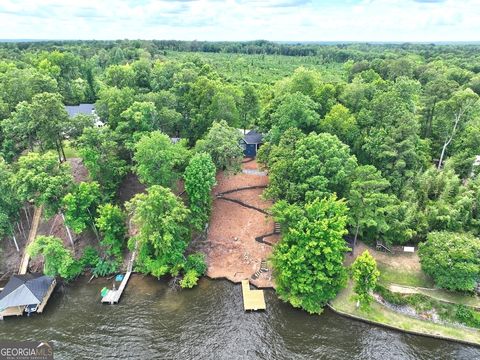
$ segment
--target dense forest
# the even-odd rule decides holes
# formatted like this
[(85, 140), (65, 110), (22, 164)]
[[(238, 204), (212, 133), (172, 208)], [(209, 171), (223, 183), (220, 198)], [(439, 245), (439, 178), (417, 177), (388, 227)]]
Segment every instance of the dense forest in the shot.
[[(342, 268), (343, 255), (347, 251), (344, 238), (376, 246), (377, 241), (387, 245), (420, 244), (422, 267), (442, 288), (473, 292), (480, 276), (480, 45), (458, 45), (280, 44), (263, 41), (245, 42), (117, 41), (28, 42), (0, 44), (0, 236), (11, 236), (22, 207), (28, 202), (44, 206), (46, 215), (64, 212), (67, 223), (77, 234), (91, 227), (100, 238), (100, 249), (88, 248), (76, 260), (55, 237), (38, 237), (30, 252), (45, 255), (47, 272), (71, 279), (87, 267), (102, 276), (118, 269), (127, 234), (125, 218), (131, 218), (138, 231), (128, 244), (132, 248), (137, 241), (139, 248), (138, 270), (158, 276), (182, 274), (181, 286), (192, 287), (206, 270), (202, 254), (187, 251), (192, 236), (202, 230), (208, 222), (211, 204), (210, 194), (217, 170), (238, 171), (242, 157), (239, 129), (257, 129), (266, 137), (257, 157), (268, 173), (270, 182), (263, 196), (274, 201), (273, 215), (282, 225), (282, 239), (274, 252), (277, 290), (281, 297), (314, 313), (345, 284), (346, 270)], [(117, 192), (123, 177), (134, 172), (148, 189), (122, 205)], [(67, 160), (71, 153), (82, 159), (90, 178), (88, 182), (74, 183)], [(98, 126), (93, 116), (79, 115), (70, 119), (64, 106), (93, 102), (103, 126)], [(320, 292), (308, 277), (313, 270), (326, 272)]]

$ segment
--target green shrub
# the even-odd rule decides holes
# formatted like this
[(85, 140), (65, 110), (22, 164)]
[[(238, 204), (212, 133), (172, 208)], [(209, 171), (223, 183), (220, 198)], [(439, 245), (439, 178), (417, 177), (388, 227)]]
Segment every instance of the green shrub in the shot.
[(180, 286), (183, 288), (190, 288), (194, 287), (197, 283), (199, 278), (199, 274), (194, 270), (193, 269), (187, 271), (184, 276), (180, 282)]
[(83, 268), (95, 268), (100, 260), (99, 255), (97, 250), (91, 246), (87, 246), (84, 250), (82, 256), (79, 260)]
[(117, 272), (118, 268), (119, 268), (119, 264), (117, 261), (113, 260), (104, 259), (100, 259), (97, 264), (95, 268), (93, 270), (93, 275), (96, 277), (103, 277), (114, 273)]
[(187, 272), (191, 270), (193, 270), (200, 276), (204, 274), (207, 268), (206, 262), (205, 261), (205, 257), (203, 253), (196, 253), (188, 256), (186, 262), (184, 266), (185, 271)]
[(480, 328), (480, 312), (474, 310), (464, 305), (458, 305), (457, 310), (455, 314), (455, 318), (461, 323), (471, 327)]
[(408, 305), (408, 301), (400, 294), (391, 292), (386, 288), (382, 286), (377, 284), (375, 291), (377, 293), (387, 302), (394, 305)]

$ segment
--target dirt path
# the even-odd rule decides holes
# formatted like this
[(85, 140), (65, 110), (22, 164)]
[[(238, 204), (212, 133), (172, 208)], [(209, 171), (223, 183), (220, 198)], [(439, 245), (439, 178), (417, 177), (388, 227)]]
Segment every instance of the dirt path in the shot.
[[(230, 176), (220, 173), (217, 177), (217, 185), (213, 190), (214, 197), (213, 208), (207, 239), (202, 249), (206, 254), (208, 266), (207, 275), (212, 278), (226, 278), (231, 281), (238, 282), (248, 278), (252, 284), (258, 287), (273, 287), (271, 270), (261, 273), (257, 279), (250, 278), (260, 269), (261, 261), (268, 259), (272, 250), (272, 246), (256, 242), (255, 237), (273, 232), (273, 220), (263, 213), (257, 210), (243, 206), (235, 202), (225, 200), (214, 195), (227, 191), (244, 187), (256, 186), (260, 188), (249, 189), (231, 193), (224, 196), (244, 203), (252, 207), (264, 210), (268, 209), (272, 203), (261, 199), (262, 187), (268, 185), (268, 177), (264, 174), (253, 171)], [(257, 165), (255, 160), (244, 164), (244, 169), (257, 170)], [(275, 243), (278, 239), (278, 235), (268, 239)]]
[(447, 290), (407, 286), (403, 285), (394, 284), (390, 284), (388, 287), (390, 291), (397, 293), (404, 294), (422, 294), (443, 302), (451, 303), (456, 304), (461, 304), (471, 306), (477, 309), (480, 309), (480, 297), (474, 296), (464, 295), (460, 293), (445, 291)]

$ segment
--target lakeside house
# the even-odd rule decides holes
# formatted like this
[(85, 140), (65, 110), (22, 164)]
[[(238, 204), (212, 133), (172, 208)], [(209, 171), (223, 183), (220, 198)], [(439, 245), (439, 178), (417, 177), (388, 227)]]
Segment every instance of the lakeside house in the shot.
[(26, 312), (28, 314), (36, 312), (41, 314), (56, 285), (55, 278), (38, 273), (36, 274), (13, 275), (5, 287), (0, 293), (0, 320), (7, 316), (19, 316)]
[(246, 157), (252, 158), (256, 157), (257, 152), (259, 148), (263, 143), (263, 135), (255, 130), (249, 130), (243, 136), (241, 140), (240, 139), (240, 144), (243, 150), (245, 158)]
[(70, 118), (72, 118), (80, 114), (93, 116), (94, 118), (94, 122), (95, 126), (100, 127), (104, 125), (104, 123), (103, 123), (98, 115), (95, 110), (95, 104), (80, 104), (78, 105), (66, 105), (65, 108)]

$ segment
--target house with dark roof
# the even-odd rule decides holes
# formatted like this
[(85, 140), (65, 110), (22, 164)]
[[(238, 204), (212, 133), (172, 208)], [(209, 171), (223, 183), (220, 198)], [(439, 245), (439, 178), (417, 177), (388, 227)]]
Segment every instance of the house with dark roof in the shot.
[(259, 148), (263, 143), (263, 135), (255, 130), (251, 130), (244, 134), (240, 142), (240, 146), (242, 147), (245, 157), (249, 157), (252, 158), (256, 157), (257, 152)]
[(0, 319), (6, 316), (21, 315), (25, 312), (28, 314), (35, 312), (42, 313), (45, 306), (55, 287), (56, 283), (55, 278), (41, 274), (25, 274), (23, 275), (13, 275), (0, 294)]

